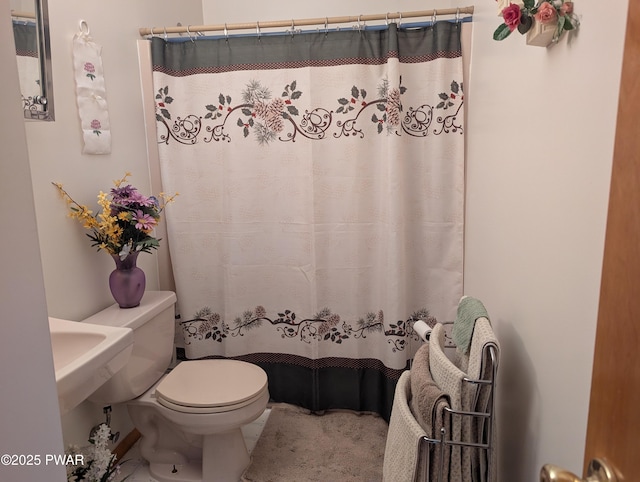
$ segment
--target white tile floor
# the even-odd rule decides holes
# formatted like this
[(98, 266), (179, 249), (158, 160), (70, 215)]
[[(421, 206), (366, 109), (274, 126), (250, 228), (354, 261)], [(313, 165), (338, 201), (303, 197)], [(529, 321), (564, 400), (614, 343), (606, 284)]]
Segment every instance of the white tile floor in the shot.
[[(129, 475), (126, 482), (158, 482), (154, 478), (149, 475), (148, 464), (139, 456), (136, 444), (123, 458), (129, 461), (122, 466), (120, 476), (115, 480), (120, 480)], [(258, 419), (242, 428), (242, 430), (249, 453), (251, 453), (259, 438), (270, 413), (270, 409), (268, 407), (263, 414)]]

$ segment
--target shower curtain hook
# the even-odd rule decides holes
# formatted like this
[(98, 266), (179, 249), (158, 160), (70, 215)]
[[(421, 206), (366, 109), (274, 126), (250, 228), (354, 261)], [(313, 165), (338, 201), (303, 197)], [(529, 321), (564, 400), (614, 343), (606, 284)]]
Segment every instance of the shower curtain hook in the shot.
[(397, 12), (399, 16), (398, 27), (399, 28), (401, 28), (402, 22), (402, 14), (401, 12)]
[(291, 30), (291, 37), (293, 38), (295, 34), (295, 23), (294, 19), (292, 19)]
[(163, 26), (164, 34), (164, 40), (167, 41), (168, 37), (166, 29), (166, 25), (164, 28)]
[(187, 33), (192, 43), (195, 43), (194, 39), (190, 31), (190, 25), (188, 25), (187, 28)]
[(261, 40), (261, 33), (259, 23), (257, 20), (256, 25), (256, 30), (258, 38), (258, 40)]
[(325, 17), (325, 36), (327, 36), (328, 32), (328, 17)]
[(457, 25), (460, 21), (460, 9), (459, 6), (456, 10), (456, 15), (455, 20), (456, 18), (456, 23)]
[(435, 24), (437, 19), (437, 12), (434, 8), (432, 16), (432, 24)]
[(225, 41), (228, 42), (229, 38), (227, 26), (226, 22), (224, 25), (224, 31)]
[(389, 26), (389, 24), (388, 11), (385, 15), (385, 17), (386, 25)]

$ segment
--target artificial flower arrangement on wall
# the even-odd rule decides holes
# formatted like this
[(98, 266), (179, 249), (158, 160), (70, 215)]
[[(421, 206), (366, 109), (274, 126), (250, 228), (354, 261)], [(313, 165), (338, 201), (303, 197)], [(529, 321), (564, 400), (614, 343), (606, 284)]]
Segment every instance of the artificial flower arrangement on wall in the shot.
[(579, 27), (579, 21), (574, 11), (574, 3), (570, 1), (556, 0), (527, 0), (511, 2), (510, 0), (497, 0), (499, 12), (504, 21), (495, 31), (493, 35), (494, 40), (503, 40), (517, 29), (520, 34), (527, 35), (526, 41), (528, 45), (541, 46), (545, 47), (552, 43), (556, 43), (565, 32), (575, 30)]

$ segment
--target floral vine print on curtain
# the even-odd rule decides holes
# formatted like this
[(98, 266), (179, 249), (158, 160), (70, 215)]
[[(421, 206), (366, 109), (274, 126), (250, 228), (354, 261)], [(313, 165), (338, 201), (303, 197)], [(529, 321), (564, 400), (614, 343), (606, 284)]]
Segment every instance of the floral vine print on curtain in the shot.
[(383, 332), (393, 351), (406, 349), (409, 337), (417, 342), (419, 338), (413, 329), (413, 322), (424, 319), (431, 328), (438, 322), (426, 309), (418, 310), (407, 320), (400, 320), (385, 327), (383, 312), (369, 313), (356, 321), (356, 327), (341, 321), (341, 317), (326, 307), (309, 319), (297, 319), (296, 314), (290, 310), (285, 310), (272, 319), (268, 317), (264, 307), (259, 306), (252, 310), (245, 310), (241, 316), (235, 318), (233, 327), (222, 320), (220, 314), (214, 312), (208, 307), (199, 310), (194, 319), (182, 322), (187, 345), (193, 340), (209, 340), (220, 343), (229, 336), (244, 336), (249, 330), (262, 327), (264, 322), (270, 323), (283, 338), (296, 339), (306, 343), (318, 340), (339, 344), (350, 338), (366, 338), (368, 334)]
[(390, 89), (388, 80), (383, 79), (377, 87), (377, 99), (367, 101), (367, 91), (354, 85), (348, 96), (337, 99), (337, 107), (333, 111), (319, 106), (301, 114), (295, 103), (303, 94), (295, 80), (285, 86), (280, 97), (274, 97), (270, 89), (253, 79), (242, 93), (242, 102), (236, 105), (229, 94), (219, 93), (217, 104), (207, 104), (205, 115), (189, 114), (183, 119), (178, 116), (173, 120), (170, 108), (173, 99), (167, 86), (160, 88), (156, 94), (157, 108), (156, 119), (167, 129), (159, 138), (166, 143), (171, 139), (187, 144), (197, 142), (203, 126), (203, 119), (206, 124), (203, 140), (208, 143), (213, 140), (231, 142), (232, 135), (224, 129), (228, 124), (237, 127), (246, 139), (252, 131), (259, 144), (266, 144), (275, 141), (295, 141), (298, 134), (312, 140), (322, 140), (333, 130), (333, 137), (356, 135), (364, 139), (364, 130), (357, 123), (361, 115), (366, 118), (365, 110), (373, 110), (369, 118), (377, 133), (400, 134), (399, 130), (411, 136), (422, 136), (464, 132), (459, 114), (463, 104), (462, 84), (453, 79), (450, 84), (450, 92), (440, 92), (433, 105), (410, 106), (404, 114), (400, 96), (407, 90), (402, 86)]
[(166, 223), (186, 358), (227, 357), (258, 363), (268, 372), (271, 398), (316, 409), (345, 408), (390, 414), (395, 383), (420, 343), (412, 325), (416, 319), (452, 320), (462, 291), (464, 164), (464, 100), (459, 24), (440, 21), (433, 26), (404, 31), (391, 24), (388, 29), (275, 36), (199, 39), (192, 43), (152, 38), (152, 50), (157, 129), (163, 189), (181, 192), (181, 204), (167, 213)]

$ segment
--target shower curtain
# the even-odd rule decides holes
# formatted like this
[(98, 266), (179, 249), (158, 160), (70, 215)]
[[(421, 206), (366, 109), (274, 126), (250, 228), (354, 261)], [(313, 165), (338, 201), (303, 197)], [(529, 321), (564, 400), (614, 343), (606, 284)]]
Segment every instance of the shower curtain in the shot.
[(452, 320), (462, 291), (464, 167), (463, 81), (459, 23), (445, 21), (413, 29), (399, 29), (392, 23), (384, 28), (187, 39), (151, 38), (158, 141), (163, 189), (180, 197), (165, 211), (186, 359), (226, 357), (256, 363), (267, 371), (271, 398), (316, 410), (339, 408), (378, 412), (389, 420), (395, 383), (420, 343), (411, 325), (418, 319)]

